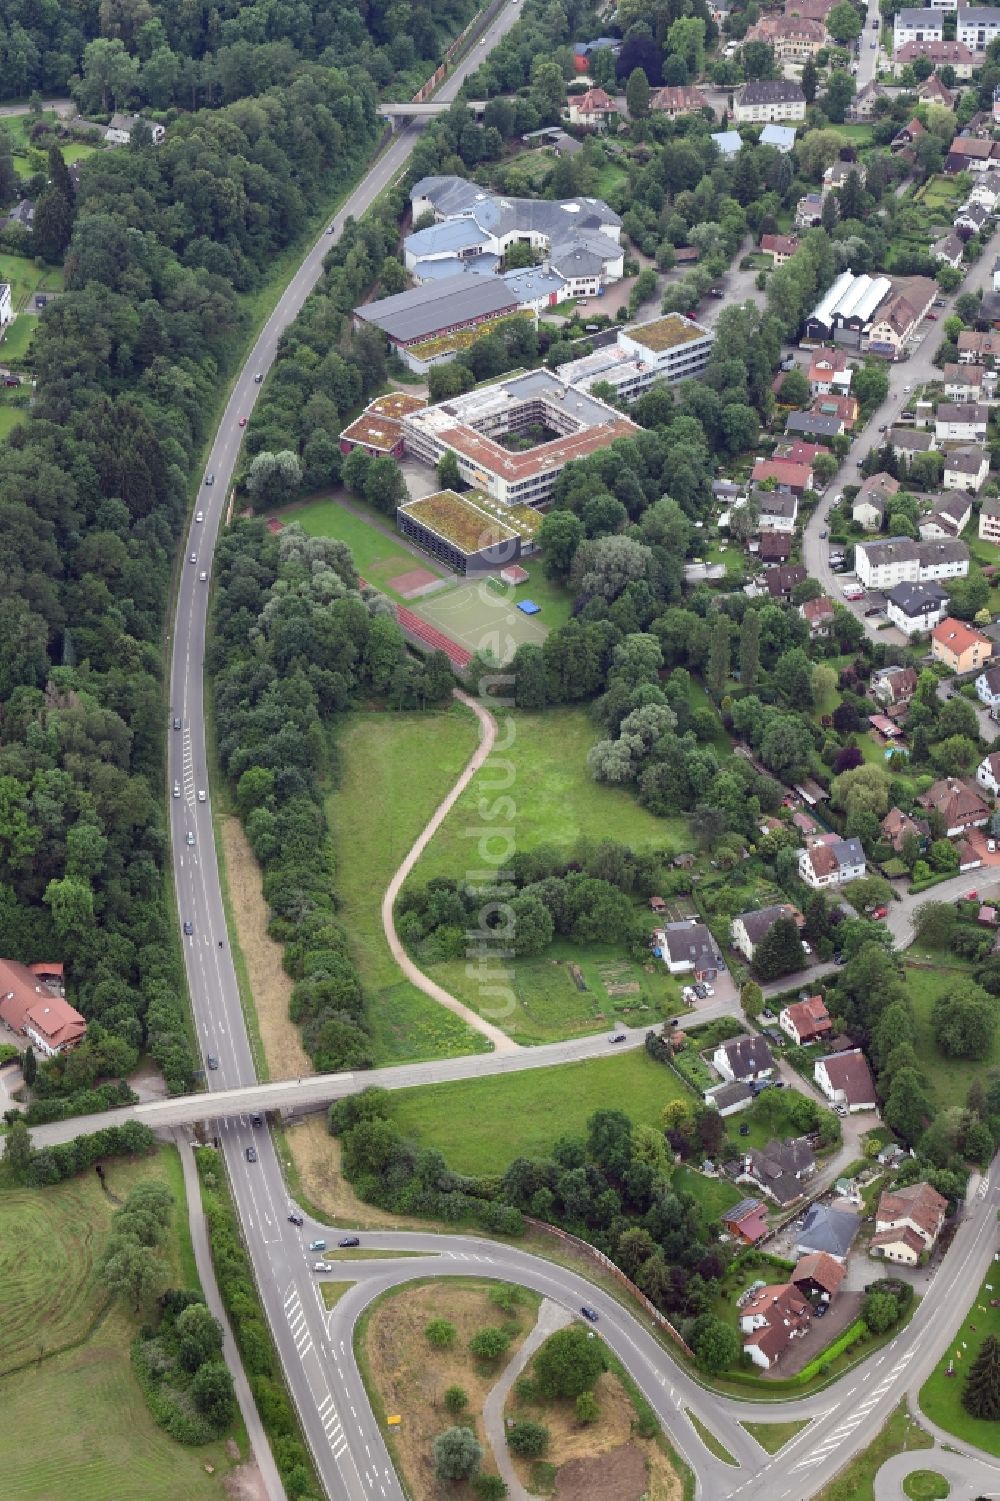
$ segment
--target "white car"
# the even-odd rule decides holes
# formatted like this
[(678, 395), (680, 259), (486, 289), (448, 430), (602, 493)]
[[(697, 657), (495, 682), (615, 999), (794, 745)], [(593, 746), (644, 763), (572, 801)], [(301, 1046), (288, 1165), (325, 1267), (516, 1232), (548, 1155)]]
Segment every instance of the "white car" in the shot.
[(186, 842), (188, 846), (194, 846), (196, 842), (195, 834), (191, 831), (188, 831), (186, 838)]
[(200, 510), (196, 512), (195, 519), (196, 523), (202, 523), (204, 520), (204, 512)]
[(208, 577), (207, 571), (200, 571), (199, 578), (201, 582), (206, 582)]
[(314, 1263), (313, 1270), (317, 1273), (327, 1273), (334, 1270), (333, 1263), (323, 1260), (321, 1260)]
[(802, 943), (802, 948), (804, 952), (807, 956), (811, 956), (813, 951), (810, 945), (807, 941), (803, 940)]
[(176, 780), (173, 785), (173, 798), (179, 798), (181, 793), (180, 783)]
[(197, 793), (197, 798), (200, 803), (204, 803), (207, 798), (207, 792), (203, 789), (199, 789)]

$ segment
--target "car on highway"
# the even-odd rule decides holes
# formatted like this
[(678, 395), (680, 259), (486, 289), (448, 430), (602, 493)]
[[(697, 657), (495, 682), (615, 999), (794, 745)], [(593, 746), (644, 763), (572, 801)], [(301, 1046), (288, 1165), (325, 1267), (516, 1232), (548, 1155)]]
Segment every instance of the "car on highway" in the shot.
[(173, 720), (173, 728), (176, 732), (181, 729), (181, 720), (179, 717), (175, 716)]
[(626, 1032), (613, 1032), (608, 1035), (608, 1042), (614, 1044), (626, 1041)]
[(189, 564), (197, 564), (197, 554), (193, 551), (189, 556)]
[(204, 803), (207, 797), (206, 791), (203, 789), (199, 789), (197, 793), (197, 798), (199, 802)]
[(185, 919), (183, 923), (183, 931), (186, 936), (190, 936), (193, 935), (193, 921)]
[(200, 510), (195, 513), (195, 523), (202, 523), (204, 520), (204, 512)]
[(262, 1127), (264, 1123), (263, 1115), (258, 1112), (254, 1112), (251, 1116), (251, 1124), (255, 1127)]
[(325, 1239), (317, 1239), (310, 1242), (308, 1249), (312, 1252), (321, 1252), (326, 1250), (327, 1246)]
[(206, 486), (210, 486), (214, 485), (215, 479), (214, 473), (207, 473), (204, 482)]
[(313, 1270), (318, 1273), (327, 1273), (333, 1270), (333, 1264), (324, 1260), (320, 1260), (314, 1263)]
[(263, 377), (263, 372), (257, 372), (254, 377), (255, 383), (262, 383)]
[(202, 570), (199, 575), (199, 580), (203, 582), (207, 581), (208, 575), (206, 570)]
[(209, 1054), (206, 1057), (206, 1066), (211, 1071), (216, 1071), (219, 1066), (218, 1058), (215, 1055)]
[(248, 1146), (245, 1151), (245, 1156), (248, 1163), (256, 1163), (258, 1159), (258, 1155), (255, 1148), (252, 1146)]
[(584, 1318), (593, 1324), (598, 1321), (599, 1316), (596, 1310), (591, 1305), (582, 1305), (580, 1311)]
[(287, 1217), (289, 1222), (298, 1227), (301, 1227), (304, 1223), (303, 1215), (293, 1210)]
[(241, 428), (245, 428), (247, 424), (247, 418), (243, 415), (239, 420), (239, 424), (238, 424)]
[(179, 782), (175, 781), (173, 785), (173, 798), (179, 798), (181, 790)]
[(196, 841), (194, 832), (189, 830), (186, 837), (186, 842), (188, 846), (195, 846)]
[(357, 1248), (360, 1244), (359, 1236), (353, 1235), (344, 1237), (338, 1240), (338, 1247), (346, 1249), (349, 1248)]

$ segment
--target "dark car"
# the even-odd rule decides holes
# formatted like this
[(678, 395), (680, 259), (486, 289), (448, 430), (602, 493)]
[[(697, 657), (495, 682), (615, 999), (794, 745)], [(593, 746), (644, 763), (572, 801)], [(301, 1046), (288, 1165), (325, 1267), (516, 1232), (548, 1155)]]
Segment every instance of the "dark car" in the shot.
[(360, 1240), (358, 1236), (354, 1235), (344, 1237), (338, 1240), (338, 1248), (354, 1248), (360, 1246)]
[(206, 1066), (211, 1071), (217, 1070), (219, 1066), (218, 1059), (215, 1055), (210, 1054), (206, 1056)]
[(867, 608), (864, 612), (865, 617), (868, 618), (874, 617), (882, 614), (882, 607), (877, 605)]
[(624, 1042), (626, 1039), (626, 1032), (614, 1032), (608, 1035), (608, 1042), (614, 1044)]
[(814, 1309), (814, 1316), (817, 1318), (821, 1318), (825, 1316), (828, 1311), (830, 1304), (821, 1301)]
[(173, 720), (173, 729), (176, 731), (180, 730), (182, 726), (180, 718), (175, 716)]
[(185, 920), (183, 923), (183, 931), (185, 935), (190, 936), (193, 934), (193, 923), (189, 920)]
[(251, 1122), (254, 1127), (262, 1127), (264, 1123), (263, 1115), (258, 1112), (254, 1112), (251, 1116)]
[(304, 1223), (303, 1216), (297, 1212), (293, 1212), (288, 1215), (288, 1221), (297, 1227), (301, 1227)]
[(592, 1323), (596, 1323), (599, 1317), (597, 1312), (591, 1305), (582, 1305), (580, 1311), (583, 1317)]
[(744, 1138), (750, 1134), (750, 1126), (745, 1123), (739, 1126), (739, 1135)]
[(256, 1150), (252, 1145), (246, 1148), (245, 1154), (246, 1160), (250, 1163), (257, 1163), (258, 1157)]

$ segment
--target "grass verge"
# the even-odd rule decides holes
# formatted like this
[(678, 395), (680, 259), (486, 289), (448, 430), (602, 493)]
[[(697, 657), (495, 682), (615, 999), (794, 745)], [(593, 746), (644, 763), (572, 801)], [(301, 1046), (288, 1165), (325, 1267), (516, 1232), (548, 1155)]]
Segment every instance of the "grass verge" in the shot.
[(772, 1455), (778, 1452), (809, 1424), (809, 1419), (777, 1423), (765, 1423), (743, 1422), (741, 1425), (768, 1454)]
[(888, 1459), (901, 1452), (933, 1447), (933, 1440), (910, 1414), (904, 1399), (868, 1447), (858, 1455), (815, 1497), (813, 1501), (874, 1501), (874, 1478), (880, 1468)]
[[(990, 1335), (1000, 1338), (1000, 1307), (990, 1306), (1000, 1279), (992, 1269), (993, 1263), (977, 1293), (959, 1330), (919, 1393), (919, 1408), (937, 1425), (958, 1438), (993, 1455), (1000, 1455), (1000, 1425), (973, 1417), (963, 1406), (961, 1400), (966, 1373), (978, 1354), (984, 1339)], [(947, 1374), (950, 1362), (955, 1373), (951, 1376)]]
[(736, 1460), (712, 1431), (689, 1409), (685, 1409), (685, 1414), (698, 1434), (705, 1447), (719, 1460), (733, 1467), (739, 1467)]

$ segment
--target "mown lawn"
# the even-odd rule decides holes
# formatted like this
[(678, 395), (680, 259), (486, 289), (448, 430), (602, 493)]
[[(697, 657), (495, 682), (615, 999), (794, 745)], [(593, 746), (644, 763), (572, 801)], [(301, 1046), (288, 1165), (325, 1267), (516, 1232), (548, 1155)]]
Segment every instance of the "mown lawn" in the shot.
[(807, 1425), (809, 1420), (791, 1420), (783, 1423), (764, 1423), (744, 1422), (741, 1426), (770, 1454), (775, 1454), (788, 1444)]
[[(287, 524), (298, 523), (309, 535), (331, 537), (344, 542), (350, 547), (358, 572), (367, 582), (401, 603), (403, 598), (388, 588), (388, 580), (421, 567), (421, 563), (378, 526), (350, 510), (337, 499), (326, 497), (287, 511), (282, 515)], [(383, 524), (392, 526), (388, 520)]]
[(7, 327), (5, 338), (0, 346), (0, 359), (13, 363), (21, 361), (25, 358), (38, 324), (37, 316), (30, 314), (20, 314)]
[(685, 1166), (680, 1166), (673, 1172), (673, 1185), (676, 1190), (690, 1193), (698, 1202), (708, 1222), (716, 1220), (727, 1210), (731, 1208), (745, 1196), (734, 1184), (722, 1179), (713, 1179)]
[(587, 1118), (599, 1109), (624, 1109), (635, 1123), (657, 1126), (664, 1103), (677, 1097), (691, 1098), (671, 1070), (650, 1060), (642, 1049), (614, 1056), (547, 1068), (393, 1092), (394, 1115), (404, 1133), (416, 1139), (420, 1145), (440, 1148), (453, 1170), (473, 1174), (502, 1172), (516, 1156), (544, 1156), (561, 1135), (585, 1135)]
[(546, 578), (542, 561), (539, 557), (519, 559), (519, 564), (529, 573), (529, 580), (514, 589), (513, 598), (514, 603), (530, 598), (542, 606), (542, 619), (550, 630), (564, 625), (570, 618), (573, 600), (571, 593), (563, 586)]
[(10, 252), (0, 252), (0, 280), (10, 283), (12, 288), (12, 297), (15, 313), (28, 296), (38, 291), (58, 292), (62, 290), (64, 285), (63, 269), (58, 266), (38, 266), (31, 258)]
[[(990, 1300), (1000, 1295), (1000, 1274), (991, 1267), (971, 1306), (961, 1327), (918, 1395), (921, 1409), (933, 1422), (957, 1437), (994, 1455), (1000, 1455), (1000, 1425), (975, 1418), (962, 1407), (961, 1397), (966, 1373), (976, 1357), (985, 1338), (990, 1335), (1000, 1338), (1000, 1307), (993, 1307)], [(953, 1362), (954, 1375), (947, 1376), (949, 1361)]]
[(28, 409), (24, 407), (4, 406), (0, 404), (0, 440), (5, 439), (14, 428), (28, 419)]
[(422, 714), (360, 713), (343, 720), (335, 738), (340, 777), (335, 791), (327, 798), (327, 811), (337, 858), (336, 893), (366, 997), (379, 1062), (448, 1056), (480, 1050), (485, 1041), (404, 979), (388, 951), (381, 923), (381, 900), (392, 874), (475, 748), (478, 728), (471, 714), (456, 707), (446, 712)]
[[(596, 783), (587, 771), (586, 756), (599, 734), (585, 709), (560, 707), (538, 715), (517, 711), (500, 717), (499, 744), (503, 746), (470, 784), (421, 858), (412, 878), (421, 883), (440, 875), (459, 877), (498, 856), (501, 860), (509, 857), (509, 847), (528, 850), (547, 843), (568, 851), (583, 837), (597, 841), (610, 837), (638, 850), (671, 848), (672, 853), (690, 846), (685, 821), (680, 818), (660, 819), (641, 807), (632, 791)], [(514, 809), (504, 808), (502, 819), (485, 823), (481, 805), (489, 806), (501, 787)]]
[[(995, 1031), (990, 1052), (983, 1058), (967, 1060), (953, 1060), (945, 1057), (936, 1045), (931, 1019), (932, 1008), (937, 997), (955, 985), (969, 982), (968, 971), (941, 968), (941, 955), (936, 955), (936, 968), (930, 970), (906, 966), (906, 982), (916, 1023), (915, 1047), (918, 1059), (941, 1109), (964, 1102), (973, 1079), (983, 1076), (985, 1069), (1000, 1066), (1000, 1028)], [(929, 900), (935, 899), (932, 888), (927, 894)]]
[[(106, 1300), (95, 1273), (115, 1208), (93, 1173), (46, 1189), (0, 1189), (0, 1314), (5, 1332), (0, 1399), (4, 1416), (4, 1501), (48, 1501), (71, 1495), (75, 1501), (107, 1501), (111, 1497), (142, 1497), (142, 1501), (223, 1501), (222, 1475), (231, 1467), (222, 1442), (190, 1448), (174, 1442), (154, 1423), (132, 1371), (128, 1349), (139, 1324), (130, 1310), (115, 1306), (101, 1319)], [(197, 1288), (179, 1159), (173, 1149), (162, 1148), (155, 1158), (107, 1164), (108, 1187), (122, 1200), (137, 1183), (156, 1177), (167, 1182), (177, 1202), (168, 1250), (169, 1284)], [(44, 1439), (39, 1435), (38, 1413), (58, 1413), (59, 1420), (46, 1424)], [(206, 1462), (216, 1468), (214, 1477), (205, 1473)]]

